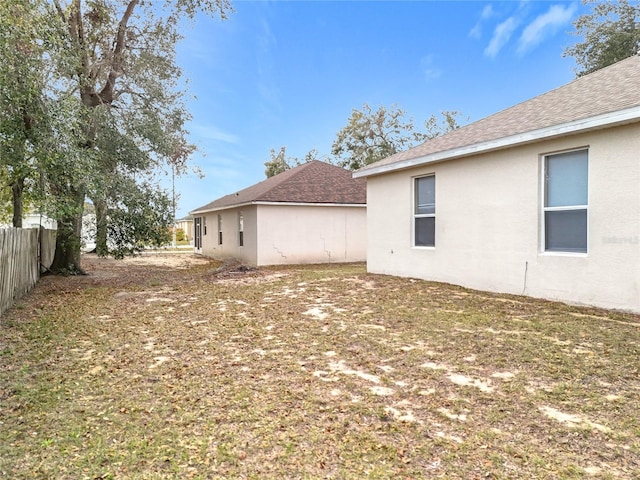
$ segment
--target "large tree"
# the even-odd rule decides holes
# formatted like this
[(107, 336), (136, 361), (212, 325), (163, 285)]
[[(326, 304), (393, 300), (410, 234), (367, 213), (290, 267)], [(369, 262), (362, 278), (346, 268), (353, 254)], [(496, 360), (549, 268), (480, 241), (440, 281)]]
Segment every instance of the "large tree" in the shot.
[(127, 194), (137, 197), (149, 188), (139, 189), (140, 182), (129, 182), (126, 178), (149, 178), (163, 164), (169, 164), (179, 173), (184, 166), (184, 161), (193, 148), (186, 143), (185, 121), (190, 117), (184, 106), (184, 95), (177, 86), (181, 73), (175, 62), (175, 46), (180, 39), (179, 28), (182, 17), (193, 17), (199, 11), (224, 18), (231, 8), (228, 0), (179, 0), (160, 3), (137, 0), (53, 0), (56, 19), (62, 27), (60, 31), (65, 41), (64, 51), (56, 55), (58, 70), (68, 90), (76, 93), (84, 122), (78, 132), (78, 145), (82, 147), (91, 167), (82, 180), (56, 186), (76, 205), (67, 209), (70, 215), (59, 219), (63, 225), (53, 266), (54, 270), (79, 270), (79, 234), (82, 222), (77, 212), (84, 204), (84, 199), (88, 194), (96, 208), (99, 253), (106, 254), (109, 210), (125, 204)]
[(583, 0), (584, 4), (593, 6), (592, 12), (580, 16), (574, 23), (576, 35), (583, 37), (583, 41), (565, 49), (563, 56), (570, 56), (575, 58), (577, 65), (576, 73), (578, 77), (595, 71), (636, 54), (640, 53), (640, 3), (626, 0), (607, 1)]
[(338, 133), (331, 150), (339, 165), (352, 170), (356, 170), (435, 137), (441, 134), (458, 127), (457, 118), (459, 112), (449, 111), (443, 112), (440, 120), (433, 114), (425, 123), (425, 131), (417, 130), (411, 118), (407, 119), (405, 111), (396, 106), (389, 108), (381, 106), (375, 111), (366, 103), (361, 110), (354, 109), (345, 126)]
[(33, 200), (33, 195), (28, 195), (30, 186), (33, 186), (33, 178), (41, 165), (42, 153), (40, 142), (47, 133), (46, 109), (44, 96), (43, 47), (42, 39), (44, 35), (42, 16), (42, 3), (37, 0), (17, 0), (0, 3), (0, 174), (2, 193), (1, 198), (10, 198), (13, 227), (22, 227), (23, 207), (26, 199)]
[(57, 273), (79, 273), (80, 269), (80, 257), (82, 222), (87, 182), (96, 176), (96, 153), (78, 142), (88, 122), (89, 113), (73, 96), (62, 93), (56, 99), (50, 112), (51, 120), (52, 137), (47, 154), (46, 169), (40, 173), (45, 177), (46, 194), (45, 203), (47, 213), (57, 221), (56, 249), (51, 270)]

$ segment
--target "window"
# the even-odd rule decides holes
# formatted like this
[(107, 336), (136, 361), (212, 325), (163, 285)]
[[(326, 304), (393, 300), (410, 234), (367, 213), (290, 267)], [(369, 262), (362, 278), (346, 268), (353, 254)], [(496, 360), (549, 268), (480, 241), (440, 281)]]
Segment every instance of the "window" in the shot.
[(243, 246), (244, 244), (244, 235), (243, 237), (244, 231), (244, 227), (243, 216), (242, 212), (238, 212), (238, 219), (239, 239), (239, 246)]
[(414, 204), (414, 246), (435, 246), (435, 176), (431, 175), (414, 179)]
[(207, 233), (206, 216), (202, 217), (203, 235), (206, 235)]
[(197, 250), (198, 249), (202, 248), (202, 237), (201, 233), (202, 233), (201, 227), (202, 221), (202, 217), (195, 217), (194, 220), (194, 246)]
[(587, 252), (587, 221), (588, 199), (588, 150), (580, 150), (546, 156), (544, 160), (544, 210), (543, 214), (544, 234), (544, 250), (551, 252)]
[(220, 215), (217, 216), (218, 230), (218, 244), (221, 245), (222, 245), (223, 241), (222, 230), (222, 216)]

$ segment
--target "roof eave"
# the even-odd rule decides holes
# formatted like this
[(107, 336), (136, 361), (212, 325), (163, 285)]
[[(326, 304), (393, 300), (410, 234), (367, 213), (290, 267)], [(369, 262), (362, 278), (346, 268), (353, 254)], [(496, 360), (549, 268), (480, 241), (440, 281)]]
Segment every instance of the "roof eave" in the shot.
[(254, 203), (257, 205), (266, 205), (289, 206), (300, 206), (323, 207), (366, 207), (366, 203), (352, 203), (324, 202), (280, 202), (260, 201)]
[(247, 202), (243, 202), (235, 204), (225, 205), (217, 207), (206, 208), (202, 208), (195, 210), (189, 212), (190, 215), (194, 215), (218, 211), (225, 210), (252, 205), (256, 203), (255, 201), (249, 201)]
[(201, 209), (195, 210), (190, 212), (191, 215), (195, 215), (243, 207), (254, 205), (267, 205), (290, 206), (320, 206), (343, 207), (366, 207), (366, 203), (343, 203), (329, 202), (325, 203), (321, 202), (283, 202), (271, 201), (257, 200), (255, 201), (247, 202), (211, 208)]
[(586, 118), (496, 139), (430, 154), (375, 167), (362, 169), (353, 173), (353, 178), (372, 176), (415, 167), (427, 164), (446, 161), (450, 160), (512, 147), (546, 139), (604, 128), (607, 128), (640, 120), (640, 105), (631, 108)]

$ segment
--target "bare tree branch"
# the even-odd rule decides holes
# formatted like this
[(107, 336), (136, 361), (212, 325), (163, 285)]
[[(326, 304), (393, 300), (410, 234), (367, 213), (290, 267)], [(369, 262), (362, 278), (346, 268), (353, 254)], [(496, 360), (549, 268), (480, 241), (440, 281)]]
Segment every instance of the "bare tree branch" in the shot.
[(113, 101), (113, 95), (116, 81), (121, 72), (124, 59), (124, 54), (127, 28), (127, 24), (139, 0), (131, 0), (128, 5), (119, 23), (115, 46), (113, 53), (113, 62), (105, 85), (99, 95), (101, 102), (109, 104)]

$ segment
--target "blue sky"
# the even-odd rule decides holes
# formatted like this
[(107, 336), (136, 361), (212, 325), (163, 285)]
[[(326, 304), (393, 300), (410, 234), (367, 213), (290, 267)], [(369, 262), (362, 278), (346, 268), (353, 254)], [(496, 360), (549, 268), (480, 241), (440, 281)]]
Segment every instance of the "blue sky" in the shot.
[(235, 12), (225, 21), (201, 17), (184, 29), (177, 57), (193, 97), (187, 104), (194, 118), (187, 127), (200, 152), (192, 158), (206, 176), (201, 179), (191, 175), (177, 179), (178, 217), (219, 197), (264, 180), (264, 164), (269, 158), (269, 149), (286, 146), (288, 155), (303, 157), (311, 148), (328, 155), (337, 133), (346, 123), (352, 111), (366, 103), (373, 107), (399, 105), (418, 124), (444, 110), (458, 110), (470, 123), (567, 83), (574, 78), (575, 60), (561, 57), (564, 48), (577, 42), (572, 23), (587, 8), (577, 1), (235, 1)]

